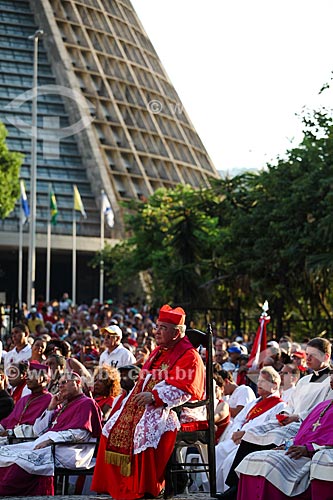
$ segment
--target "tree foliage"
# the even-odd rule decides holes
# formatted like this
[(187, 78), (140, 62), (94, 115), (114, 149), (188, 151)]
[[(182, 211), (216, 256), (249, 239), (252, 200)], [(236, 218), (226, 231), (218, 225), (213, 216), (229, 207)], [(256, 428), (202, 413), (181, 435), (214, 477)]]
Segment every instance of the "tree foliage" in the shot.
[(131, 236), (113, 249), (107, 248), (104, 256), (111, 281), (120, 283), (139, 271), (148, 271), (152, 278), (154, 296), (159, 304), (164, 301), (199, 307), (234, 307), (241, 300), (244, 307), (250, 307), (267, 298), (270, 302), (271, 310), (282, 324), (283, 319), (294, 317), (307, 321), (310, 329), (312, 320), (332, 320), (333, 234), (333, 120), (324, 109), (304, 116), (304, 136), (302, 142), (264, 170), (253, 174), (246, 173), (232, 178), (213, 180), (210, 188), (195, 190), (187, 186), (178, 186), (173, 190), (160, 189), (145, 202), (131, 203), (127, 223)]
[(16, 200), (19, 196), (19, 174), (21, 165), (24, 157), (18, 153), (9, 151), (6, 141), (7, 132), (5, 126), (0, 122), (0, 218), (4, 220), (14, 208)]
[(148, 271), (153, 279), (153, 296), (157, 298), (158, 304), (162, 301), (169, 301), (187, 304), (198, 305), (205, 294), (204, 290), (200, 290), (200, 284), (204, 282), (211, 276), (210, 268), (214, 252), (214, 248), (219, 235), (218, 220), (217, 216), (212, 216), (205, 210), (207, 193), (203, 191), (195, 191), (188, 186), (179, 185), (175, 190), (158, 189), (146, 203), (138, 202), (131, 202), (129, 207), (131, 211), (127, 217), (127, 223), (132, 235), (125, 241), (112, 248), (108, 247), (105, 252), (104, 259), (106, 263), (113, 263), (107, 267), (112, 283), (122, 284), (137, 272)]

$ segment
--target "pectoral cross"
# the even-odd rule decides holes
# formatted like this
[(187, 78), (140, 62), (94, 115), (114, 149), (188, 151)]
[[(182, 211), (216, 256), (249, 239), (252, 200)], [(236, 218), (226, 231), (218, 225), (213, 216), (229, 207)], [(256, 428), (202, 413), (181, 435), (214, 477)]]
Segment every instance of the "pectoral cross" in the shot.
[(318, 427), (322, 424), (319, 422), (319, 418), (312, 426), (314, 432), (317, 428)]

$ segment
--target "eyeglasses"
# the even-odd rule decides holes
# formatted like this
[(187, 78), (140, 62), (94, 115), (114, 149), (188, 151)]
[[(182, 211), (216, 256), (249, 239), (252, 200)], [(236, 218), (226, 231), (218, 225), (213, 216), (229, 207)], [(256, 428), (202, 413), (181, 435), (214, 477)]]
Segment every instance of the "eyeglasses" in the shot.
[(107, 334), (103, 337), (106, 339), (117, 338), (119, 337), (117, 335)]
[(73, 380), (68, 379), (70, 380), (66, 380), (60, 381), (58, 385), (61, 386), (63, 386), (72, 381)]

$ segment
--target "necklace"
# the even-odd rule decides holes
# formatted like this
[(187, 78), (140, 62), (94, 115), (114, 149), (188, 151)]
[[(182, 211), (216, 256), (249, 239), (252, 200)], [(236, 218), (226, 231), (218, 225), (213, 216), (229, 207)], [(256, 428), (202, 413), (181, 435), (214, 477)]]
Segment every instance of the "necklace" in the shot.
[(60, 416), (64, 411), (67, 407), (69, 403), (64, 403), (66, 404), (63, 404), (59, 411), (56, 413), (56, 417), (53, 421), (52, 420), (50, 425), (52, 429), (57, 423)]
[(321, 424), (320, 420), (332, 405), (333, 404), (333, 400), (331, 400), (329, 404), (328, 404), (326, 408), (324, 408), (320, 414), (317, 421), (312, 425), (312, 430), (313, 432), (316, 431), (317, 427), (319, 427)]
[(22, 411), (18, 421), (16, 425), (20, 425), (23, 417), (26, 411), (31, 404), (38, 399), (46, 394), (44, 391), (43, 393), (29, 399), (28, 400), (25, 405)]

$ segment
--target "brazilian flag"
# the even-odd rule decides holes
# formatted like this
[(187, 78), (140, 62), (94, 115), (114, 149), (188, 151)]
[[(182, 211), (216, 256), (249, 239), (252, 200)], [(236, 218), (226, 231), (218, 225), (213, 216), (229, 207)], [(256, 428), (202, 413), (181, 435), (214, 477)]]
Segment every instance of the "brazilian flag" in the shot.
[(54, 193), (51, 189), (50, 194), (50, 204), (51, 220), (51, 224), (56, 226), (57, 220), (56, 221), (58, 213), (56, 198)]

